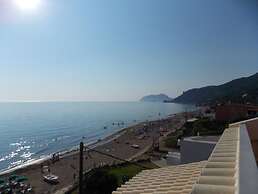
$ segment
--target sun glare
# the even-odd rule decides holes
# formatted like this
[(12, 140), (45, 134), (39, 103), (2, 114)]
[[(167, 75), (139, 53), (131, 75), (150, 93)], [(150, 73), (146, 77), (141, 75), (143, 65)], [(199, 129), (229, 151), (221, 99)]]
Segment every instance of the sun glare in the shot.
[(24, 11), (36, 11), (34, 10), (38, 9), (39, 6), (41, 2), (41, 0), (14, 0), (15, 5), (20, 9)]

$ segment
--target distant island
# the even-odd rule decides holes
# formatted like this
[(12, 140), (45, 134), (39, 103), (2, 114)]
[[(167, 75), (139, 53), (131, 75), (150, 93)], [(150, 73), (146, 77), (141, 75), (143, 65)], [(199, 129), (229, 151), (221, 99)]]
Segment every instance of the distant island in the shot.
[(139, 100), (142, 102), (169, 102), (173, 100), (173, 99), (168, 96), (165, 94), (158, 94), (156, 95), (151, 95), (145, 96), (141, 99)]
[(254, 74), (254, 75), (233, 80), (224, 84), (216, 86), (210, 86), (199, 88), (191, 89), (185, 92), (181, 95), (174, 99), (173, 102), (177, 103), (198, 104), (209, 104), (229, 102), (238, 103), (243, 103), (258, 104), (258, 73)]

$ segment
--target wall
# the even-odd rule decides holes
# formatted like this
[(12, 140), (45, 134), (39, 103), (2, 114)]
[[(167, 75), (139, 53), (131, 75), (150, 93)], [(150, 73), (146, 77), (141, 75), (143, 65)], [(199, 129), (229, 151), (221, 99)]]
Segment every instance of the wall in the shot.
[(240, 122), (232, 124), (230, 125), (233, 126), (238, 126), (242, 124), (246, 124), (246, 126), (249, 136), (252, 147), (252, 151), (253, 150), (256, 161), (258, 164), (258, 118), (254, 118), (254, 119), (247, 120)]
[(258, 162), (258, 119), (253, 119), (255, 120), (252, 120), (248, 122), (246, 122), (246, 125), (249, 136), (251, 141), (252, 147), (256, 160), (257, 164)]
[[(228, 105), (224, 105), (218, 106), (216, 108), (216, 119), (219, 121), (226, 121), (233, 122), (242, 119), (253, 118), (258, 111), (258, 106), (249, 105), (239, 104), (226, 104)], [(250, 114), (251, 113), (253, 114)]]
[(241, 124), (240, 127), (240, 138), (239, 159), (239, 194), (257, 194), (258, 192), (258, 171), (252, 148), (247, 130), (245, 124)]
[(247, 118), (248, 114), (248, 113), (247, 109), (242, 106), (234, 105), (222, 105), (224, 106), (220, 106), (216, 107), (216, 120), (221, 121), (235, 121), (240, 119)]

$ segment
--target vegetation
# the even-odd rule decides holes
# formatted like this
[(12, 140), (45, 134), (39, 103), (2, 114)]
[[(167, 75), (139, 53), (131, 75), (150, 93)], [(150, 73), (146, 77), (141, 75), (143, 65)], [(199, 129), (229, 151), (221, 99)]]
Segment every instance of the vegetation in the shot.
[(167, 148), (178, 148), (177, 141), (178, 143), (178, 139), (180, 139), (183, 137), (191, 136), (195, 136), (200, 135), (200, 136), (209, 135), (219, 135), (223, 133), (224, 129), (228, 127), (228, 124), (226, 123), (208, 119), (209, 118), (201, 118), (203, 119), (199, 119), (193, 122), (189, 122), (185, 123), (183, 127), (175, 132), (171, 134), (164, 139), (164, 143)]
[[(149, 161), (143, 161), (137, 163), (144, 167), (142, 167), (129, 163), (124, 163), (119, 165), (111, 166), (112, 167), (107, 166), (93, 170), (89, 173), (87, 175), (84, 182), (84, 193), (97, 194), (110, 194), (120, 186), (137, 174), (143, 170), (147, 168), (156, 168), (158, 167)], [(79, 192), (74, 190), (73, 194), (77, 194)]]
[(164, 141), (165, 141), (165, 146), (168, 148), (178, 148), (178, 143), (177, 145), (178, 138), (179, 140), (182, 136), (183, 132), (180, 128), (180, 130), (175, 131), (177, 132), (172, 133), (166, 137)]
[(247, 103), (258, 104), (258, 73), (256, 73), (256, 74), (249, 77), (248, 77), (237, 79), (219, 86), (210, 86), (196, 89), (192, 89), (185, 92), (180, 96), (174, 99), (174, 102), (186, 103), (197, 104), (209, 104), (218, 103), (216, 102), (222, 103), (230, 101), (236, 103)]
[(165, 140), (165, 146), (169, 148), (177, 148), (177, 141), (178, 137), (176, 136), (168, 136)]
[(140, 167), (130, 166), (125, 166), (127, 167), (114, 168), (109, 171), (110, 174), (116, 176), (118, 180), (118, 184), (119, 186), (126, 182), (141, 171), (142, 170)]
[(112, 174), (109, 173), (108, 170), (104, 169), (96, 169), (92, 171), (90, 175), (86, 177), (86, 179), (84, 183), (85, 186), (83, 190), (84, 190), (84, 193), (97, 194), (111, 194), (118, 186), (118, 180), (116, 176)]
[(183, 136), (187, 136), (206, 135), (218, 135), (222, 134), (224, 130), (227, 126), (227, 123), (206, 119), (208, 118), (202, 118), (204, 119), (200, 119), (192, 123), (186, 123), (183, 128)]

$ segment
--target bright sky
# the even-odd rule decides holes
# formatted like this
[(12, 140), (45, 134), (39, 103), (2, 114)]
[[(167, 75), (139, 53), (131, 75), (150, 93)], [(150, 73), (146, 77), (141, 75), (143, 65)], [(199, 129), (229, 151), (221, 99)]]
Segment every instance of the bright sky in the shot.
[(146, 94), (159, 93), (165, 93), (174, 97), (191, 88), (222, 83), (243, 76), (251, 75), (258, 71), (258, 1), (252, 0), (111, 0), (0, 0), (0, 101), (50, 101), (54, 100), (105, 101), (130, 101), (137, 100)]

